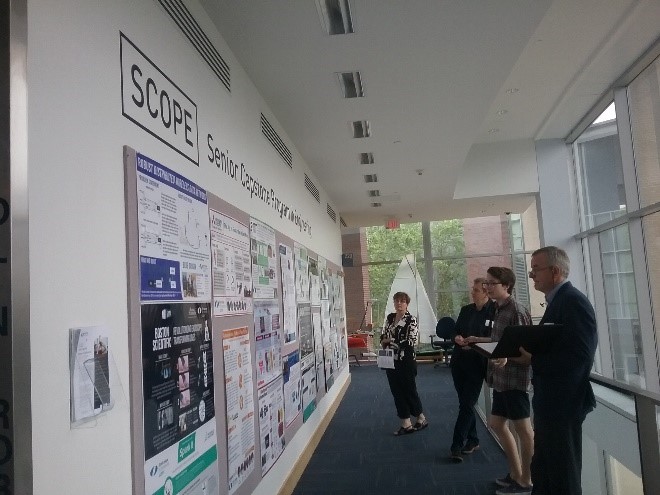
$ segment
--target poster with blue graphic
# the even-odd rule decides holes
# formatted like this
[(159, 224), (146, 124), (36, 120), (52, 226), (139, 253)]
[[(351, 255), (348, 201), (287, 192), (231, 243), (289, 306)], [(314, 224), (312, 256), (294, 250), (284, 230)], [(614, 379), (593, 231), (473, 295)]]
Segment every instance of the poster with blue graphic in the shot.
[(166, 167), (138, 153), (136, 157), (137, 180), (140, 280), (140, 301), (175, 301), (198, 302), (211, 300), (211, 266), (209, 218), (206, 191), (189, 180)]

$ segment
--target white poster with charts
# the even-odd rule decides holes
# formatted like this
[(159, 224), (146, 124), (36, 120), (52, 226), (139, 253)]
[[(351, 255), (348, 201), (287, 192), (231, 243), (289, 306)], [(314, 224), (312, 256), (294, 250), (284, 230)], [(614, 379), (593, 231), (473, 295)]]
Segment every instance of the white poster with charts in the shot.
[(247, 327), (223, 330), (223, 340), (225, 379), (225, 391), (227, 415), (227, 437), (228, 483), (229, 494), (234, 493), (254, 469), (255, 437), (252, 368), (250, 348), (250, 335)]
[(248, 227), (233, 218), (211, 209), (210, 213), (212, 266), (213, 280), (213, 316), (229, 316), (248, 313), (252, 313), (252, 277), (250, 255), (250, 237)]
[(211, 301), (211, 265), (209, 221), (206, 191), (189, 180), (164, 166), (138, 153), (136, 157), (140, 276), (140, 301), (183, 300), (187, 302)]
[(266, 224), (256, 219), (250, 218), (250, 247), (252, 266), (253, 298), (258, 299), (270, 299), (278, 297), (277, 263), (275, 235), (275, 230)]

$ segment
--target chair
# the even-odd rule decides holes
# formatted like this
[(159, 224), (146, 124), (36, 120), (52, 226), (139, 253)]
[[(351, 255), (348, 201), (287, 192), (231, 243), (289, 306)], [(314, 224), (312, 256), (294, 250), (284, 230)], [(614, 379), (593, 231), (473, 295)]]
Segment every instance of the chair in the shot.
[[(452, 354), (454, 346), (455, 326), (455, 322), (453, 318), (447, 316), (439, 319), (436, 325), (436, 334), (431, 336), (431, 345), (433, 349), (441, 351), (444, 358), (444, 361), (447, 366), (449, 365), (449, 356)], [(440, 362), (438, 361), (433, 367), (439, 367)]]
[(349, 334), (347, 340), (349, 364), (350, 364), (350, 358), (354, 357), (356, 365), (360, 366), (360, 358), (373, 355), (372, 349), (373, 343), (373, 338), (371, 334), (367, 333), (357, 333), (355, 334)]

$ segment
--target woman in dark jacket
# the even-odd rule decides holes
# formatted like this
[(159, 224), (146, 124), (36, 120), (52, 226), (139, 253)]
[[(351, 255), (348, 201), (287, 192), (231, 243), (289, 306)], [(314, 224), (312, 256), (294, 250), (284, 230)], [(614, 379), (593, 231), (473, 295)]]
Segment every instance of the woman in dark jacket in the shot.
[[(416, 382), (417, 369), (415, 349), (418, 339), (418, 333), (417, 320), (407, 310), (411, 298), (404, 292), (396, 292), (393, 297), (395, 312), (387, 316), (381, 336), (381, 344), (383, 348), (390, 348), (394, 350), (394, 369), (386, 369), (388, 381), (394, 400), (398, 416), (401, 420), (401, 426), (394, 434), (398, 436), (408, 434), (428, 427), (428, 422), (423, 413), (423, 407), (417, 391)], [(416, 418), (415, 425), (411, 421), (411, 416)]]

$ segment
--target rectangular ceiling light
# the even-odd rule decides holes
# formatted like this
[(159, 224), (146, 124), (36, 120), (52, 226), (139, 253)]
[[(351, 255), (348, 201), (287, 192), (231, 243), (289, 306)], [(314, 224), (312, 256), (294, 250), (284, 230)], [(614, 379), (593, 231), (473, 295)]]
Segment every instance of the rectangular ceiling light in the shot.
[(349, 34), (354, 32), (353, 27), (350, 5), (348, 0), (316, 0), (317, 8), (321, 23), (328, 35), (332, 35)]
[(373, 153), (369, 152), (365, 152), (367, 153), (360, 153), (359, 156), (359, 162), (361, 165), (365, 165), (374, 164), (374, 158)]
[(369, 197), (376, 197), (380, 196), (380, 191), (378, 190), (369, 190), (368, 193)]
[(381, 203), (377, 202), (372, 202), (371, 205), (373, 207), (381, 207), (382, 205)]
[(343, 97), (346, 98), (355, 98), (364, 97), (364, 92), (360, 72), (355, 71), (353, 72), (343, 72), (337, 73)]
[(378, 179), (376, 174), (368, 174), (363, 176), (366, 183), (371, 183), (378, 182)]
[(370, 125), (369, 121), (363, 120), (365, 121), (355, 121), (351, 123), (352, 133), (353, 138), (364, 138), (372, 136), (370, 130)]

